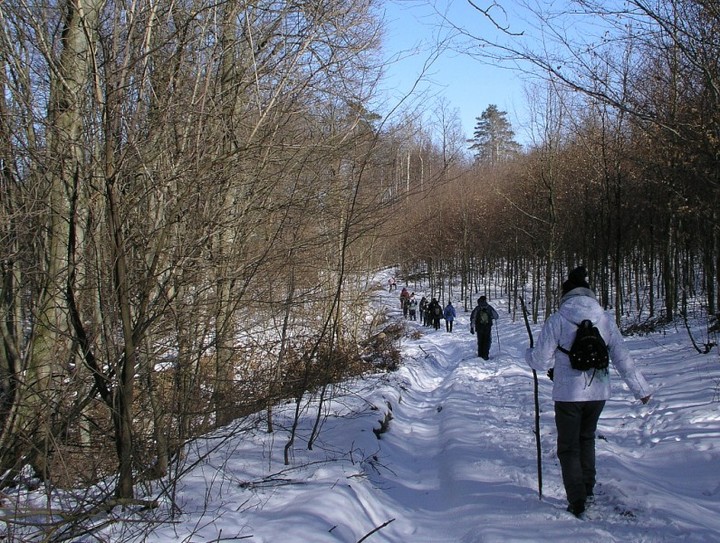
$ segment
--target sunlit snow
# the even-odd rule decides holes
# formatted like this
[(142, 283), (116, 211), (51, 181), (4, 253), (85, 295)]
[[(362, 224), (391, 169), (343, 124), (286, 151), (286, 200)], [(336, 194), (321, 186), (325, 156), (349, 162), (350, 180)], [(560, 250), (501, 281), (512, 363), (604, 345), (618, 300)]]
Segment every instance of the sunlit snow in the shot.
[[(550, 380), (540, 374), (540, 387), (543, 496), (539, 500), (534, 418), (532, 374), (522, 358), (529, 339), (522, 319), (512, 320), (506, 300), (488, 299), (500, 313), (489, 362), (476, 357), (475, 338), (469, 333), (468, 316), (460, 305), (453, 334), (409, 322), (402, 344), (403, 364), (397, 372), (358, 379), (339, 387), (312, 452), (301, 439), (293, 446), (291, 466), (282, 463), (294, 406), (290, 403), (275, 411), (276, 432), (269, 434), (259, 422), (250, 432), (228, 429), (198, 443), (188, 451), (187, 465), (207, 454), (181, 481), (173, 496), (180, 513), (172, 523), (160, 524), (145, 541), (246, 541), (262, 543), (383, 542), (441, 543), (569, 541), (611, 542), (720, 541), (720, 360), (717, 348), (706, 355), (696, 354), (684, 328), (672, 326), (652, 335), (627, 337), (626, 342), (646, 378), (657, 391), (647, 406), (634, 399), (615, 371), (612, 396), (600, 420), (597, 439), (598, 497), (583, 521), (568, 514), (555, 449)], [(376, 307), (387, 307), (392, 319), (402, 319), (396, 292), (377, 290)], [(307, 438), (316, 413), (311, 404), (303, 417), (302, 437)], [(388, 431), (377, 438), (373, 430), (390, 409), (392, 413)], [(166, 515), (171, 501), (166, 497), (156, 515)], [(387, 284), (387, 275), (377, 277), (378, 289)], [(536, 337), (542, 326), (532, 326)]]

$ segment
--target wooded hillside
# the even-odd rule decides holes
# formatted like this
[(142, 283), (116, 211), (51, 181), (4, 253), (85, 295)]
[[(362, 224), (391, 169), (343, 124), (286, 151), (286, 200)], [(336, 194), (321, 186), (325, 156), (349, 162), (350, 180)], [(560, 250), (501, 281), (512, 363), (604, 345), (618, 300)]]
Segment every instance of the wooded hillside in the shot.
[[(604, 304), (639, 327), (690, 315), (715, 325), (720, 305), (720, 42), (720, 10), (713, 2), (673, 0), (653, 8), (637, 1), (620, 13), (590, 2), (579, 3), (616, 33), (594, 48), (578, 49), (565, 42), (565, 61), (511, 41), (495, 51), (525, 59), (545, 83), (532, 88), (532, 142), (521, 149), (503, 125), (503, 152), (480, 152), (489, 139), (464, 140), (454, 111), (445, 103), (428, 105), (428, 112), (376, 113), (383, 23), (372, 0), (230, 3), (78, 0), (33, 4), (12, 1), (1, 4), (0, 197), (1, 318), (0, 487), (18, 483), (25, 466), (49, 486), (86, 485), (112, 475), (111, 497), (131, 501), (137, 482), (169, 475), (187, 440), (249, 413), (265, 412), (267, 430), (272, 431), (272, 404), (292, 399), (301, 411), (305, 392), (324, 398), (344, 376), (369, 370), (368, 362), (392, 355), (392, 335), (377, 336), (384, 316), (366, 316), (365, 286), (371, 270), (399, 265), (402, 282), (426, 274), (437, 297), (469, 302), (495, 278), (506, 284), (495, 296), (527, 295), (536, 316), (555, 307), (560, 283), (569, 267), (585, 264)], [(457, 291), (444, 292), (447, 277), (457, 278)], [(294, 444), (291, 428), (285, 458)]]

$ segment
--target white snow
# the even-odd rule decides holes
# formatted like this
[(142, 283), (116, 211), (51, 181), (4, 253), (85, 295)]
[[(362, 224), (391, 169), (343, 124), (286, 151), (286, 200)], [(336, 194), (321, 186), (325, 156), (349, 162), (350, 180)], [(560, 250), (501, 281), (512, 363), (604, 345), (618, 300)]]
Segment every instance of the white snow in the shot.
[[(539, 499), (534, 417), (532, 373), (522, 358), (529, 339), (521, 316), (514, 323), (503, 300), (489, 300), (500, 313), (489, 362), (476, 357), (475, 337), (469, 334), (468, 316), (457, 303), (458, 317), (453, 334), (407, 322), (408, 333), (402, 342), (403, 365), (397, 372), (358, 379), (337, 389), (315, 448), (309, 452), (303, 439), (295, 441), (290, 467), (282, 463), (294, 406), (290, 403), (275, 411), (276, 432), (268, 434), (262, 425), (250, 431), (230, 428), (196, 444), (187, 457), (188, 465), (207, 454), (181, 481), (174, 495), (180, 513), (172, 523), (160, 524), (150, 536), (136, 539), (151, 542), (251, 541), (260, 543), (389, 542), (395, 543), (584, 541), (597, 542), (720, 541), (720, 363), (717, 349), (706, 355), (696, 354), (683, 327), (625, 339), (646, 379), (658, 390), (647, 406), (634, 399), (615, 371), (612, 396), (601, 417), (597, 438), (598, 497), (582, 521), (565, 512), (566, 503), (556, 456), (550, 380), (539, 374), (540, 386), (543, 497)], [(396, 293), (379, 292), (376, 303), (387, 305), (393, 318), (402, 319)], [(389, 430), (378, 439), (373, 432), (389, 408), (393, 409)], [(311, 404), (302, 419), (301, 438), (307, 437), (316, 412)], [(165, 498), (155, 515), (166, 515), (171, 500)], [(387, 285), (387, 277), (379, 277), (379, 285)], [(532, 326), (535, 338), (542, 326)]]

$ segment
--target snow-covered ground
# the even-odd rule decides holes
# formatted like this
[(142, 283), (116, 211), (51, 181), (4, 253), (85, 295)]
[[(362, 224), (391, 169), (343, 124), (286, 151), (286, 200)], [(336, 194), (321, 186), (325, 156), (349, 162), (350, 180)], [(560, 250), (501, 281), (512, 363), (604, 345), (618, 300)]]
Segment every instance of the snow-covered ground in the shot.
[[(197, 444), (186, 460), (213, 451), (181, 480), (174, 497), (181, 513), (172, 524), (159, 525), (152, 535), (138, 540), (154, 542), (248, 541), (261, 543), (388, 542), (394, 543), (584, 541), (599, 542), (720, 541), (720, 360), (717, 350), (698, 356), (684, 330), (672, 328), (651, 335), (625, 338), (642, 372), (657, 391), (647, 406), (635, 400), (615, 371), (612, 397), (601, 416), (597, 441), (598, 497), (583, 521), (568, 514), (555, 449), (550, 380), (540, 374), (540, 387), (543, 496), (539, 500), (534, 418), (532, 374), (522, 358), (529, 339), (521, 317), (514, 323), (503, 300), (489, 300), (500, 313), (489, 362), (476, 357), (475, 339), (468, 330), (468, 314), (460, 310), (453, 334), (407, 322), (408, 333), (402, 343), (403, 365), (396, 373), (369, 377), (345, 384), (328, 410), (320, 438), (311, 452), (301, 440), (295, 443), (290, 467), (282, 463), (293, 404), (275, 411), (276, 433), (268, 434), (262, 428), (233, 435), (227, 430)], [(401, 318), (396, 293), (378, 292), (376, 303), (387, 306), (393, 318)], [(389, 409), (393, 411), (388, 431), (378, 439), (374, 432)], [(316, 414), (311, 408), (303, 419), (301, 435), (306, 437)], [(170, 502), (165, 500), (156, 515), (166, 514)], [(541, 324), (532, 327), (536, 338)]]

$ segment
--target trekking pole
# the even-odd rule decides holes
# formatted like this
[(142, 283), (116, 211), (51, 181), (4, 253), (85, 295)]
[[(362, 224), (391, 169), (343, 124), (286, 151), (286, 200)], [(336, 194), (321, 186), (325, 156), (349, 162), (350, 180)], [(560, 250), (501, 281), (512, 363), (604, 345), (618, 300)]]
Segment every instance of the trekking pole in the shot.
[[(538, 379), (536, 370), (532, 369), (534, 384), (535, 427), (535, 431), (537, 455), (538, 489), (539, 499), (542, 499), (542, 461), (541, 452), (540, 429), (539, 392), (538, 394)], [(528, 318), (528, 315), (525, 303), (522, 295), (519, 299), (521, 303), (525, 325), (529, 336), (530, 348), (534, 348), (534, 341)]]

